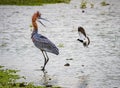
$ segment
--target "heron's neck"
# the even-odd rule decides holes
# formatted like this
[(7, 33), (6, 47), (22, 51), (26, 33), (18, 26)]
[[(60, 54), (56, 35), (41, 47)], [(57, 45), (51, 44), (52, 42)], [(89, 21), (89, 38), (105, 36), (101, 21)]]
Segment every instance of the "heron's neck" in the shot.
[(38, 33), (38, 30), (33, 30), (32, 33)]
[(32, 17), (32, 19), (33, 31), (37, 31), (38, 30), (38, 26), (36, 20), (37, 22), (37, 17), (35, 13)]
[(38, 31), (38, 26), (36, 22), (37, 21), (32, 21), (33, 28), (33, 32), (31, 33), (37, 33)]
[(32, 35), (36, 34), (37, 32), (38, 34), (38, 26), (36, 20), (32, 20), (33, 30)]
[(31, 36), (32, 39), (33, 35), (37, 34), (39, 32), (37, 30), (33, 30)]
[(33, 29), (33, 31), (38, 31), (38, 26), (36, 22), (37, 21), (32, 21)]

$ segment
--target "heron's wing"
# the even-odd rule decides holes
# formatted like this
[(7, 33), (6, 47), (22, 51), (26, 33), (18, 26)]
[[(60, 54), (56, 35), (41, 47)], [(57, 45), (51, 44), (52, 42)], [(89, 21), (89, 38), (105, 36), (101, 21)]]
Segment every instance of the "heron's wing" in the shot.
[[(36, 39), (36, 41), (42, 45), (43, 44), (43, 47), (47, 48), (46, 47), (55, 47), (55, 44), (52, 43), (47, 37), (44, 36), (41, 36), (39, 38)], [(47, 46), (45, 47), (45, 46)]]
[(35, 44), (37, 48), (44, 50), (48, 52), (50, 52), (58, 55), (59, 53), (58, 49), (55, 45), (55, 44), (51, 42), (48, 38), (42, 35), (38, 36), (40, 37), (37, 37), (34, 43)]

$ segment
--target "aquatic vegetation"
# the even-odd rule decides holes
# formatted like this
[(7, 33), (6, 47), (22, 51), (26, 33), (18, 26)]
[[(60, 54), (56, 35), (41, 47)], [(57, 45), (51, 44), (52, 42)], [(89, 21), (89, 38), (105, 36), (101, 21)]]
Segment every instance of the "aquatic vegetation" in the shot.
[(62, 47), (60, 48), (64, 47), (64, 44), (61, 43), (57, 46), (60, 47)]
[(30, 27), (30, 31), (32, 31), (32, 27), (33, 27), (31, 23), (29, 26)]
[(94, 6), (94, 4), (89, 2), (86, 1), (88, 0), (82, 0), (82, 2), (80, 4), (80, 8), (83, 9), (87, 8), (87, 4), (89, 4), (91, 7), (92, 9)]
[(5, 66), (1, 66), (0, 64), (0, 68), (3, 68)]
[[(47, 88), (43, 86), (36, 86), (32, 83), (28, 83), (22, 82), (23, 83), (18, 83), (15, 81), (21, 78), (24, 78), (25, 80), (25, 77), (21, 77), (15, 73), (19, 72), (19, 70), (5, 69), (4, 70), (4, 66), (0, 66), (0, 88), (22, 88), (20, 87), (25, 88)], [(60, 87), (50, 87), (53, 88), (62, 88)]]
[(33, 27), (31, 23), (29, 26), (31, 29)]
[(0, 66), (0, 87), (10, 87), (14, 86), (15, 81), (21, 77), (18, 75), (16, 75), (16, 72), (18, 72), (18, 70), (4, 69), (2, 68), (5, 66)]
[(7, 42), (6, 44), (5, 42), (1, 44), (0, 47), (6, 47), (7, 46)]
[(90, 3), (91, 8), (94, 8), (94, 4), (92, 3)]
[(100, 14), (103, 15), (105, 15), (105, 12), (101, 12)]
[(87, 8), (86, 4), (87, 6), (87, 1), (83, 0), (82, 1), (80, 4), (80, 8), (83, 9)]
[(105, 2), (107, 1), (103, 1), (99, 4), (101, 4), (101, 6), (106, 6), (110, 4)]
[(48, 4), (61, 3), (69, 3), (71, 1), (69, 0), (0, 0), (0, 5), (39, 5)]
[(74, 6), (74, 8), (77, 8), (77, 6)]
[(68, 58), (70, 59), (65, 59), (68, 60), (73, 60), (73, 58)]

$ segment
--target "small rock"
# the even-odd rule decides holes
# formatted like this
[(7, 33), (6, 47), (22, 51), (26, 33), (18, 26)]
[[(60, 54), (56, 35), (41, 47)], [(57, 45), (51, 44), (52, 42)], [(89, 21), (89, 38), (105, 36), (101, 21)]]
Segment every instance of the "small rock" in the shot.
[(71, 66), (69, 65), (71, 64), (67, 63), (63, 66)]
[(84, 73), (82, 70), (81, 73)]
[(83, 13), (86, 11), (82, 10), (82, 14)]
[(48, 79), (51, 80), (51, 78)]
[(81, 66), (84, 67), (84, 65)]
[(65, 59), (68, 60), (73, 60), (73, 58), (68, 58), (70, 59)]
[(110, 5), (108, 2), (106, 5)]

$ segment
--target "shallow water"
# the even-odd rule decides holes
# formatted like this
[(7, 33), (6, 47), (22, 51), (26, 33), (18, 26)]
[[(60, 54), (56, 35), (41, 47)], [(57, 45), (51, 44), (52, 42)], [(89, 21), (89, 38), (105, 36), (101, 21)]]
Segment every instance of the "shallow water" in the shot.
[[(95, 3), (94, 8), (92, 8), (88, 5), (83, 14), (79, 6), (80, 0), (72, 0), (70, 4), (59, 4), (39, 6), (0, 6), (0, 65), (3, 65), (9, 68), (21, 70), (19, 74), (26, 77), (26, 79), (21, 79), (20, 81), (34, 82), (37, 85), (47, 85), (45, 84), (62, 86), (64, 88), (119, 88), (120, 86), (120, 28), (120, 9), (119, 0), (110, 0), (106, 1), (111, 4), (104, 7), (100, 5), (100, 1), (96, 0), (93, 0), (93, 3)], [(31, 34), (31, 17), (37, 10), (41, 12), (43, 17), (50, 20), (52, 24), (42, 21), (47, 26), (46, 28), (39, 24), (39, 32), (47, 37), (58, 46), (60, 53), (58, 56), (49, 53), (50, 60), (46, 67), (47, 73), (44, 73), (40, 70), (44, 60), (41, 51), (34, 46), (30, 38)], [(81, 26), (85, 28), (87, 35), (91, 38), (91, 42), (88, 48), (84, 48), (82, 44), (75, 39), (79, 38), (77, 31), (78, 26)], [(67, 63), (71, 64), (67, 68), (63, 65)], [(64, 47), (59, 47), (61, 45)]]

